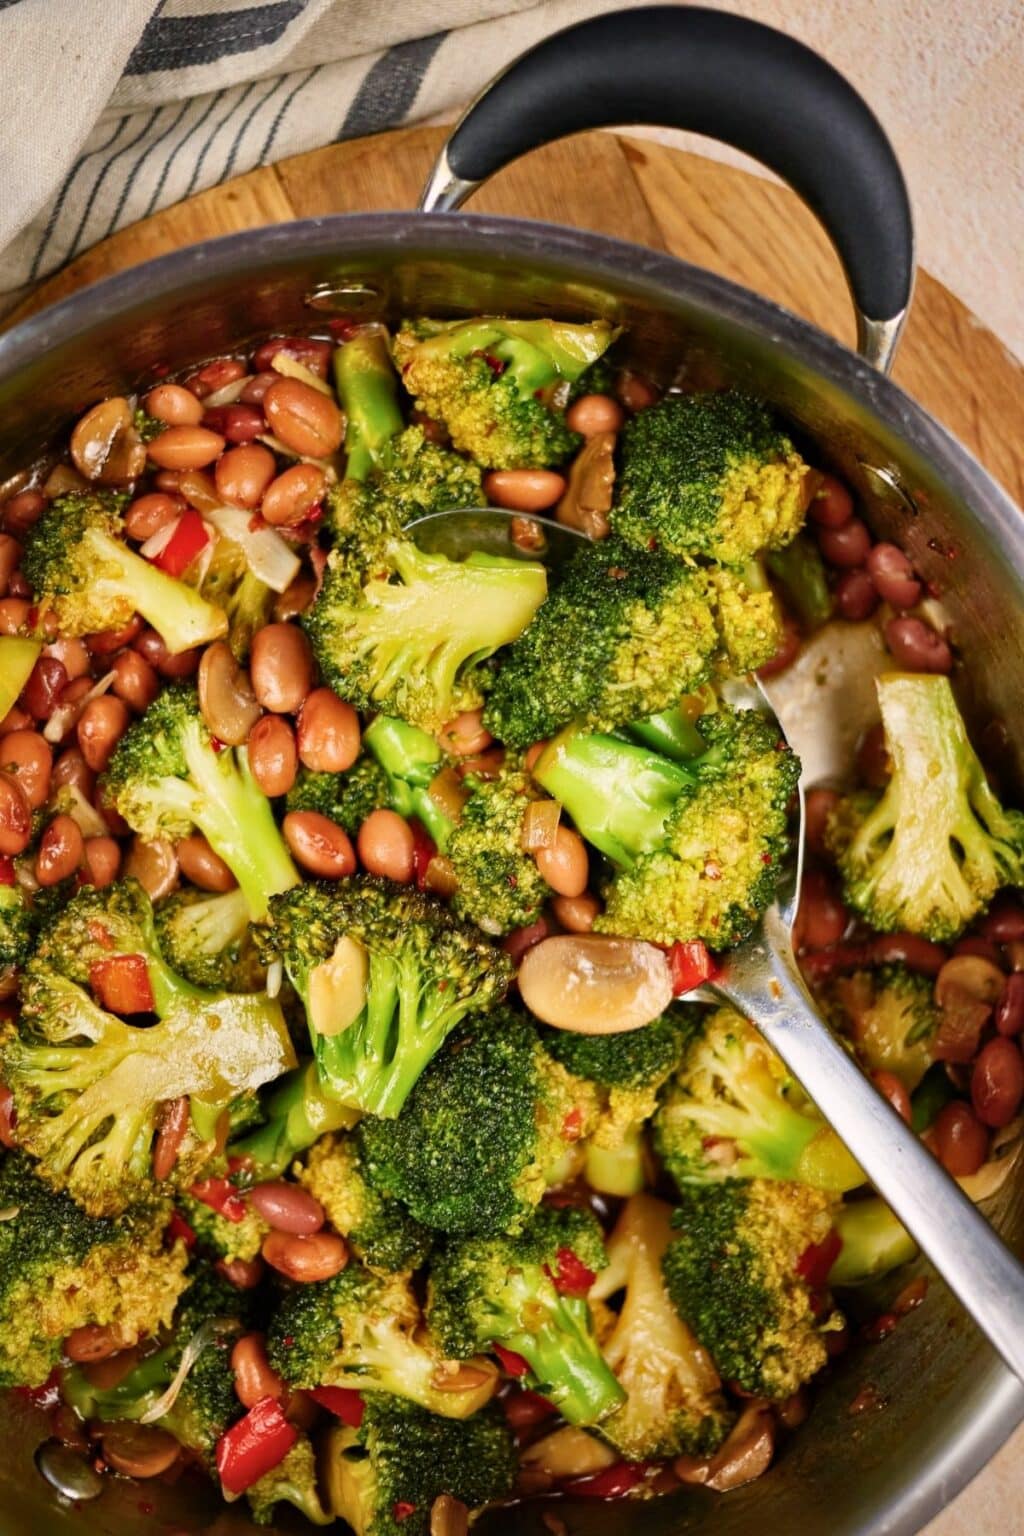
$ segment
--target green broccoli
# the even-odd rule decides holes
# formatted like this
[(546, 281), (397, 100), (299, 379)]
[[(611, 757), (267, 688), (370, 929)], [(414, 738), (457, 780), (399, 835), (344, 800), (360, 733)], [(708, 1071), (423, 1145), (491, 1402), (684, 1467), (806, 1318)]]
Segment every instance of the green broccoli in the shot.
[(254, 1524), (267, 1527), (275, 1523), (279, 1504), (289, 1505), (296, 1509), (315, 1527), (333, 1524), (334, 1516), (325, 1506), (318, 1484), (316, 1456), (312, 1443), (306, 1434), (299, 1437), (280, 1463), (265, 1474), (245, 1491)]
[(266, 987), (266, 972), (257, 955), (250, 927), (248, 902), (240, 886), (223, 894), (212, 895), (195, 887), (184, 887), (158, 902), (154, 911), (158, 943), (169, 964), (184, 977), (197, 986), (241, 992), (260, 991)]
[(397, 1398), (378, 1396), (367, 1402), (360, 1428), (333, 1427), (326, 1449), (326, 1477), (332, 1511), (350, 1526), (355, 1536), (429, 1536), (432, 1510), (440, 1498), (454, 1499), (474, 1512), (511, 1494), (517, 1472), (513, 1438), (501, 1411), (491, 1407), (464, 1422), (437, 1417)]
[(429, 895), (369, 877), (354, 877), (330, 883), (308, 882), (271, 900), (269, 927), (259, 935), (265, 960), (278, 956), (304, 1005), (321, 1085), (328, 1096), (373, 1114), (394, 1118), (429, 1061), (466, 1014), (492, 1006), (502, 999), (513, 972), (511, 961), (468, 926), (457, 923), (445, 905)]
[(271, 621), (276, 593), (251, 570), (244, 548), (235, 541), (220, 533), (214, 543), (209, 564), (203, 572), (199, 587), (202, 596), (225, 614), (228, 622), (228, 642), (237, 661), (243, 661), (247, 658), (252, 639), (256, 632)]
[(319, 772), (301, 768), (285, 800), (285, 811), (316, 811), (344, 828), (351, 836), (355, 836), (363, 821), (376, 809), (388, 806), (391, 802), (387, 777), (372, 755), (362, 755), (346, 773)]
[(763, 548), (779, 548), (790, 542), (802, 525), (810, 492), (809, 470), (764, 403), (737, 392), (670, 396), (632, 418), (621, 433), (622, 462), (610, 520), (614, 531), (641, 549), (657, 545), (676, 555), (701, 555), (726, 565), (738, 565)]
[(607, 349), (616, 333), (604, 320), (578, 326), (551, 319), (528, 321), (485, 317), (463, 321), (419, 320), (405, 323), (394, 340), (394, 355), (404, 385), (421, 411), (445, 425), (455, 446), (486, 468), (508, 469), (549, 465), (565, 461), (581, 440), (565, 426), (564, 415), (552, 406), (553, 390), (562, 381), (574, 382)]
[(542, 1206), (519, 1236), (451, 1238), (436, 1248), (430, 1266), (427, 1317), (443, 1349), (459, 1357), (497, 1346), (520, 1355), (528, 1364), (531, 1384), (551, 1402), (568, 1422), (585, 1426), (599, 1422), (621, 1405), (626, 1395), (602, 1357), (595, 1338), (586, 1293), (607, 1261), (600, 1226), (588, 1210)]
[(357, 1131), (369, 1180), (380, 1191), (401, 1201), (421, 1223), (448, 1233), (492, 1235), (522, 1231), (547, 1188), (573, 1174), (584, 1139), (597, 1121), (597, 1098), (590, 1084), (578, 1083), (543, 1050), (534, 1025), (508, 1008), (467, 1020), (431, 1062), (395, 1120), (364, 1119)]
[(834, 1214), (827, 1195), (804, 1185), (756, 1179), (686, 1190), (672, 1223), (680, 1230), (665, 1252), (662, 1271), (669, 1295), (678, 1312), (710, 1354), (722, 1378), (751, 1395), (785, 1399), (813, 1377), (827, 1361), (825, 1334), (842, 1328), (842, 1319), (801, 1272), (813, 1268), (807, 1257), (829, 1238)]
[(546, 1051), (577, 1080), (586, 1081), (597, 1091), (599, 1107), (595, 1128), (586, 1143), (584, 1175), (588, 1184), (603, 1193), (623, 1198), (638, 1193), (645, 1184), (645, 1126), (656, 1110), (659, 1091), (679, 1063), (686, 1032), (678, 1017), (668, 1012), (642, 1029), (612, 1035), (595, 1035), (544, 1029), (542, 1038)]
[[(603, 1355), (627, 1395), (625, 1403), (601, 1423), (600, 1432), (630, 1463), (669, 1459), (681, 1455), (708, 1455), (725, 1439), (732, 1417), (722, 1396), (718, 1374), (706, 1351), (700, 1346), (669, 1300), (662, 1274), (662, 1259), (672, 1237), (671, 1207), (651, 1195), (637, 1193), (625, 1203), (608, 1242), (608, 1266), (599, 1275), (591, 1292), (591, 1301), (597, 1304), (599, 1334)], [(616, 1312), (600, 1304), (622, 1292), (621, 1306)]]
[(915, 1243), (884, 1202), (877, 1195), (841, 1205), (834, 1216), (834, 1231), (841, 1244), (838, 1255), (829, 1269), (828, 1282), (831, 1287), (851, 1286), (877, 1279), (913, 1259), (918, 1251)]
[(780, 1059), (751, 1023), (727, 1006), (699, 1016), (678, 1069), (664, 1091), (654, 1121), (655, 1145), (677, 1185), (721, 1183), (738, 1178), (800, 1182), (835, 1193), (861, 1186), (864, 1175), (831, 1128), (792, 1079)]
[(636, 549), (615, 537), (581, 547), (542, 606), (503, 659), (485, 705), (484, 723), (495, 736), (512, 747), (525, 748), (552, 735), (570, 722), (591, 730), (610, 730), (665, 708), (709, 678), (718, 635), (703, 573), (658, 550)]
[(472, 1349), (463, 1358), (447, 1357), (426, 1329), (408, 1276), (400, 1274), (379, 1275), (351, 1262), (339, 1274), (328, 1280), (297, 1285), (284, 1293), (270, 1319), (267, 1331), (267, 1357), (273, 1369), (294, 1387), (309, 1389), (324, 1386), (349, 1388), (366, 1394), (385, 1393), (403, 1397), (439, 1415), (462, 1419), (474, 1413), (492, 1397), (497, 1385), (497, 1372), (485, 1361), (471, 1362)]
[(36, 935), (38, 924), (30, 896), (22, 885), (16, 882), (9, 884), (0, 884), (0, 975), (8, 969), (22, 965), (30, 955)]
[(56, 1192), (38, 1178), (23, 1155), (10, 1153), (0, 1167), (0, 1386), (41, 1386), (60, 1359), (64, 1339), (77, 1329), (91, 1324), (114, 1329), (126, 1349), (140, 1338), (168, 1322), (185, 1281), (187, 1254), (183, 1243), (164, 1244), (168, 1207), (162, 1203), (142, 1204), (114, 1219), (91, 1219), (65, 1194)]
[(124, 540), (123, 511), (129, 496), (125, 493), (92, 489), (67, 493), (52, 500), (31, 532), (22, 563), (24, 575), (35, 594), (40, 624), (51, 617), (61, 634), (76, 636), (125, 626), (137, 611), (159, 634), (171, 655), (211, 642), (227, 634), (228, 620), (224, 612), (183, 582), (173, 578), (132, 550)]
[(741, 675), (757, 670), (777, 654), (783, 639), (782, 619), (778, 602), (758, 561), (751, 560), (745, 563), (741, 571), (710, 565), (703, 570), (718, 632), (720, 653), (719, 670), (727, 674)]
[[(98, 891), (84, 887), (45, 929), (23, 975), (21, 1020), (4, 1028), (4, 1074), (17, 1108), (20, 1140), (48, 1180), (72, 1193), (92, 1215), (114, 1215), (151, 1189), (151, 1151), (163, 1105), (186, 1096), (191, 1103), (192, 1128), (178, 1152), (173, 1175), (180, 1182), (194, 1176), (212, 1154), (211, 1122), (239, 1095), (250, 1094), (295, 1063), (280, 1007), (264, 995), (208, 992), (185, 981), (166, 965), (156, 942), (150, 900), (133, 880)], [(134, 1027), (93, 1000), (89, 988), (128, 1011), (156, 1013), (159, 1023)]]
[(869, 1073), (884, 1070), (895, 1074), (912, 1093), (932, 1064), (931, 1044), (939, 1024), (939, 1011), (933, 999), (933, 981), (899, 963), (834, 977), (823, 991), (830, 1023), (853, 1042), (858, 1059)]
[(328, 1096), (321, 1087), (315, 1062), (307, 1061), (276, 1083), (265, 1105), (266, 1119), (264, 1124), (230, 1145), (231, 1153), (248, 1161), (257, 1175), (264, 1179), (275, 1177), (288, 1169), (294, 1159), (328, 1133), (349, 1129), (359, 1119), (359, 1111)]
[(166, 688), (121, 738), (102, 781), (108, 801), (143, 840), (180, 839), (198, 830), (230, 868), (246, 898), (253, 922), (265, 919), (269, 897), (294, 885), (299, 879), (268, 802), (251, 776), (245, 747), (219, 749), (201, 715), (195, 688), (183, 683)]
[[(253, 1206), (238, 1196), (229, 1200), (222, 1209), (216, 1209), (186, 1189), (176, 1194), (177, 1208), (195, 1235), (199, 1249), (204, 1254), (230, 1263), (237, 1260), (251, 1262), (259, 1256), (263, 1241), (270, 1230), (269, 1224), (262, 1218)], [(192, 1187), (202, 1190), (201, 1182)]]
[(799, 763), (770, 719), (754, 711), (723, 712), (703, 714), (694, 722), (706, 751), (686, 763), (626, 739), (569, 728), (548, 744), (532, 771), (537, 782), (565, 807), (581, 835), (610, 859), (616, 869), (604, 888), (606, 908), (595, 924), (596, 930), (666, 944), (700, 938), (716, 950), (729, 947), (748, 935), (773, 898), (787, 848), (787, 806), (799, 776)]
[(1024, 884), (1024, 812), (1003, 809), (970, 743), (949, 682), (946, 676), (895, 672), (882, 675), (876, 683), (886, 743), (894, 771), (882, 794), (864, 791), (843, 798), (829, 822), (827, 836), (838, 861), (846, 902), (879, 931), (908, 931), (941, 943), (955, 939), (988, 905), (1000, 886)]
[(391, 538), (382, 545), (386, 567), (356, 587), (351, 562), (334, 549), (319, 596), (303, 620), (326, 682), (360, 709), (390, 714), (435, 731), (459, 713), (483, 702), (481, 663), (523, 631), (547, 593), (546, 571), (541, 564), (473, 552), (462, 562), (422, 552), (408, 540)]
[[(157, 1424), (211, 1466), (217, 1439), (244, 1411), (236, 1393), (230, 1355), (236, 1336), (252, 1327), (255, 1311), (251, 1292), (237, 1289), (205, 1264), (192, 1271), (171, 1321), (154, 1340), (152, 1349), (113, 1387), (96, 1387), (88, 1367), (76, 1365), (65, 1371), (61, 1386), (63, 1399), (85, 1420), (146, 1422)], [(187, 1352), (192, 1363), (176, 1392), (170, 1391)]]
[(2, 635), (0, 639), (0, 722), (4, 719), (15, 704), (30, 676), (42, 650), (42, 642), (34, 638)]
[[(432, 1244), (432, 1234), (394, 1198), (370, 1185), (357, 1138), (351, 1135), (327, 1134), (315, 1143), (298, 1175), (300, 1182), (321, 1204), (332, 1227), (346, 1238), (350, 1248), (369, 1269), (386, 1272), (417, 1270), (424, 1262)], [(400, 1122), (375, 1121), (377, 1125), (388, 1127)]]

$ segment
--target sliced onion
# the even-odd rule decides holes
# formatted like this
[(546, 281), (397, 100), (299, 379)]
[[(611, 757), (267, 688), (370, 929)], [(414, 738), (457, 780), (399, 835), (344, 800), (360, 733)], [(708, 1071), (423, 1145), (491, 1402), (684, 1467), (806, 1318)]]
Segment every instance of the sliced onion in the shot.
[(468, 793), (452, 765), (447, 765), (439, 771), (429, 785), (428, 792), (431, 799), (441, 812), (451, 821), (458, 821), (468, 798)]
[[(47, 722), (43, 732), (44, 739), (51, 744), (59, 744), (78, 719), (87, 703), (108, 691), (115, 680), (115, 673), (111, 670), (93, 686), (85, 695), (71, 703), (57, 706)], [(104, 825), (103, 832), (108, 831)]]
[(239, 545), (245, 556), (247, 565), (252, 574), (275, 592), (282, 593), (288, 588), (300, 569), (300, 558), (278, 533), (266, 524), (252, 528), (253, 513), (242, 508), (219, 504), (202, 508), (205, 520), (211, 523), (220, 535)]
[(1024, 1121), (1020, 1116), (997, 1132), (993, 1139), (989, 1157), (975, 1173), (957, 1180), (961, 1188), (975, 1204), (988, 1199), (998, 1192), (1019, 1160), (1022, 1145), (1021, 1138)]
[(168, 1413), (173, 1406), (187, 1377), (204, 1350), (224, 1335), (242, 1331), (240, 1321), (232, 1318), (212, 1318), (203, 1323), (195, 1332), (184, 1349), (178, 1368), (172, 1381), (164, 1392), (140, 1417), (138, 1422), (145, 1424), (153, 1423)]
[(71, 785), (61, 791), (58, 802), (63, 812), (71, 816), (86, 839), (109, 835), (109, 829), (101, 816), (85, 797), (77, 785)]
[(267, 996), (271, 999), (276, 998), (280, 993), (283, 983), (283, 962), (279, 959), (272, 960), (267, 968), (266, 989)]
[(423, 878), (424, 888), (446, 899), (451, 897), (458, 888), (458, 881), (452, 861), (444, 855), (436, 855), (428, 862)]
[(180, 523), (180, 517), (172, 520), (160, 528), (139, 546), (139, 554), (149, 560), (155, 559), (169, 544), (177, 531)]
[(202, 470), (190, 470), (182, 473), (179, 482), (179, 490), (193, 508), (202, 513), (207, 513), (221, 506), (223, 501), (217, 492), (212, 477)]
[(306, 366), (283, 350), (275, 355), (271, 362), (272, 370), (284, 376), (303, 382), (333, 400), (335, 395), (329, 386)]
[(202, 402), (205, 410), (236, 403), (254, 375), (246, 375), (238, 379), (234, 380), (205, 397)]
[(561, 808), (558, 802), (552, 799), (542, 799), (531, 802), (527, 807), (523, 819), (520, 842), (522, 849), (528, 853), (552, 847), (555, 842), (561, 814)]
[(52, 499), (67, 493), (87, 489), (88, 483), (71, 465), (57, 464), (50, 473), (42, 487), (43, 494)]
[(286, 444), (273, 433), (258, 434), (255, 440), (269, 447), (277, 456), (285, 458), (291, 462), (307, 463), (319, 467), (324, 471), (330, 484), (338, 480), (338, 457), (323, 458), (300, 454)]

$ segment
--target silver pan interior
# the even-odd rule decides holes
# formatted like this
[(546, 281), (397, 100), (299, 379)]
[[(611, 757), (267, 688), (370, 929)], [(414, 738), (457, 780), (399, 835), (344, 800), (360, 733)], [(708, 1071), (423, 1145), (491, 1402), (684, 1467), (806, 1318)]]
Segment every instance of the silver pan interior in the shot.
[[(338, 312), (394, 318), (408, 312), (608, 315), (624, 325), (623, 356), (665, 384), (739, 384), (773, 401), (817, 451), (859, 491), (875, 532), (900, 543), (941, 595), (963, 655), (960, 696), (988, 748), (1024, 783), (1024, 523), (1019, 512), (969, 456), (913, 402), (857, 358), (793, 316), (707, 273), (637, 247), (552, 226), (478, 216), (390, 214), (311, 221), (242, 234), (163, 258), (76, 296), (0, 338), (0, 482), (19, 469), (82, 408), (101, 397), (146, 383), (158, 362), (174, 370), (263, 334), (308, 328)], [(763, 1479), (723, 1498), (697, 1489), (644, 1505), (564, 1503), (557, 1509), (572, 1536), (681, 1536), (692, 1531), (724, 1536), (878, 1536), (916, 1532), (978, 1470), (1024, 1414), (1024, 1395), (939, 1283), (933, 1280), (926, 1302), (882, 1346), (855, 1345), (819, 1390), (813, 1415)], [(245, 1532), (254, 1530), (241, 1513), (202, 1499), (192, 1482), (172, 1488), (113, 1483), (97, 1504), (60, 1509), (34, 1470), (31, 1452), (45, 1429), (40, 1415), (13, 1398), (0, 1407), (0, 1532), (5, 1536), (69, 1533)], [(821, 764), (834, 757), (835, 736), (856, 725), (854, 696), (820, 687)], [(1019, 1253), (1024, 1251), (1024, 1189), (1011, 1179), (996, 1198), (991, 1216)], [(543, 1536), (539, 1509), (519, 1509), (490, 1516), (481, 1530)], [(851, 1417), (848, 1407), (865, 1383), (872, 1383), (885, 1409)], [(814, 680), (805, 689), (804, 714), (815, 717)]]

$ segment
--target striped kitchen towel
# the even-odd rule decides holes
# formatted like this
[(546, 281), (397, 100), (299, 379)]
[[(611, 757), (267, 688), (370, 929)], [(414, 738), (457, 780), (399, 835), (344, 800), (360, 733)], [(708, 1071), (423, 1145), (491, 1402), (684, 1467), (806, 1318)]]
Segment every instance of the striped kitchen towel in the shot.
[(227, 178), (295, 153), (456, 108), (467, 100), (510, 59), (543, 36), (587, 15), (621, 6), (623, 0), (409, 0), (393, 5), (367, 0), (0, 0), (0, 56), (5, 62), (4, 112), (0, 138), (0, 312), (13, 306), (26, 288), (115, 230)]

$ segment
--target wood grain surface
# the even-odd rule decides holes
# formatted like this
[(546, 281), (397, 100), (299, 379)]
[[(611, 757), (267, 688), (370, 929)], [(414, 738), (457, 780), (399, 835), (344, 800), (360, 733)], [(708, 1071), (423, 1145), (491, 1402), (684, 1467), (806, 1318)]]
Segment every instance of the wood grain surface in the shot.
[[(810, 213), (789, 190), (739, 170), (644, 139), (595, 132), (550, 146), (509, 167), (470, 200), (469, 208), (554, 221), (600, 231), (671, 252), (755, 289), (851, 344), (854, 332), (852, 312), (838, 259)], [(303, 216), (413, 207), (446, 130), (433, 127), (402, 130), (320, 149), (253, 172), (157, 214), (97, 245), (35, 291), (7, 323), (102, 277), (149, 258), (213, 236)], [(893, 376), (969, 447), (1019, 502), (1024, 503), (1024, 369), (948, 290), (923, 270)]]

